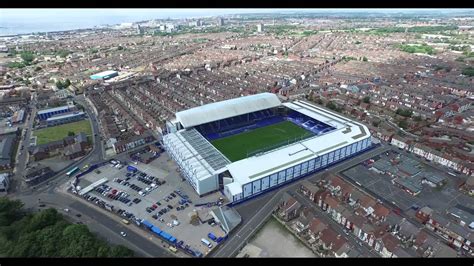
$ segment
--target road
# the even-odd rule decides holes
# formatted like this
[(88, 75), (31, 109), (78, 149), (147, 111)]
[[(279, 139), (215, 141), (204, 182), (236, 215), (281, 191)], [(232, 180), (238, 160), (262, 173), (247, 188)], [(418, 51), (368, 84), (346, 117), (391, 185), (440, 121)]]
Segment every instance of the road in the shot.
[[(171, 257), (170, 253), (161, 248), (158, 248), (156, 244), (152, 242), (144, 236), (145, 234), (138, 228), (133, 225), (125, 225), (117, 221), (118, 217), (114, 219), (112, 214), (106, 211), (101, 209), (97, 206), (90, 206), (91, 203), (76, 199), (71, 196), (65, 195), (56, 191), (56, 193), (30, 195), (21, 197), (26, 209), (38, 209), (40, 203), (46, 205), (46, 207), (51, 207), (55, 208), (64, 215), (68, 217), (73, 221), (79, 221), (88, 226), (91, 231), (97, 234), (110, 243), (123, 245), (135, 251), (137, 256), (148, 257)], [(126, 232), (127, 236), (123, 238), (120, 234), (121, 231)], [(69, 212), (65, 212), (64, 209), (69, 209)], [(81, 217), (77, 217), (76, 214), (81, 214)]]
[[(282, 196), (286, 191), (295, 190), (299, 185), (304, 178), (286, 187), (280, 188), (279, 190), (262, 195), (262, 196), (236, 207), (242, 217), (243, 222), (235, 231), (230, 234), (230, 238), (215, 250), (210, 256), (213, 257), (234, 257), (243, 246), (268, 218), (279, 202)], [(390, 149), (391, 148), (383, 145), (370, 151), (331, 167), (307, 178), (320, 178), (325, 173), (336, 173), (356, 165), (366, 160)]]
[(31, 111), (25, 122), (25, 126), (23, 128), (22, 135), (19, 142), (16, 160), (15, 159), (16, 164), (15, 166), (13, 179), (12, 185), (10, 189), (10, 192), (20, 191), (22, 187), (22, 182), (26, 169), (28, 158), (28, 151), (30, 140), (32, 135), (33, 123), (37, 112), (35, 94), (33, 94), (32, 98)]

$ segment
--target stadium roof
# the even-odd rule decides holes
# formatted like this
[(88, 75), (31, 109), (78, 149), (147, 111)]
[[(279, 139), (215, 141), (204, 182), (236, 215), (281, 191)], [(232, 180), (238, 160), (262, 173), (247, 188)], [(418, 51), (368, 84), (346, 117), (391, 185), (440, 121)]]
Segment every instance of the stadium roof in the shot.
[(80, 116), (85, 114), (85, 113), (81, 111), (79, 112), (69, 113), (67, 114), (54, 116), (47, 119), (46, 121), (54, 121), (63, 119), (73, 117)]
[[(304, 111), (308, 114), (313, 113), (312, 117), (322, 116), (326, 117), (325, 122), (332, 120), (330, 124), (339, 128), (324, 134), (308, 138), (302, 141), (285, 146), (271, 151), (234, 162), (226, 167), (236, 181), (241, 184), (245, 184), (252, 181), (278, 172), (287, 168), (329, 152), (351, 144), (361, 139), (359, 138), (370, 136), (366, 127), (356, 122), (343, 117), (335, 113), (301, 101), (293, 102), (298, 105), (298, 112)], [(282, 104), (290, 108), (293, 107), (288, 103)], [(351, 131), (346, 131), (344, 127), (351, 127)]]
[(65, 105), (67, 106), (62, 106), (53, 108), (45, 109), (38, 111), (37, 114), (39, 115), (52, 112), (66, 110), (73, 107), (72, 105)]
[(252, 95), (209, 104), (193, 108), (176, 113), (176, 118), (183, 126), (185, 128), (220, 120), (248, 113), (254, 112), (279, 106), (281, 103), (277, 96), (271, 93), (259, 93), (261, 94)]

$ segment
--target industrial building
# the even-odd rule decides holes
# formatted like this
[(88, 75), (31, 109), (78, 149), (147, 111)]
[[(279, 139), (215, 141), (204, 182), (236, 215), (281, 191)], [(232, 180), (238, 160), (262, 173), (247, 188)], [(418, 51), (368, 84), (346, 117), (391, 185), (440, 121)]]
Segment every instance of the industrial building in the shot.
[(93, 80), (104, 80), (112, 78), (118, 76), (118, 72), (113, 70), (109, 70), (102, 72), (94, 74), (89, 77)]
[[(262, 93), (205, 105), (175, 113), (175, 119), (167, 122), (163, 140), (164, 147), (179, 166), (180, 170), (199, 195), (203, 195), (220, 189), (233, 204), (238, 203), (317, 171), (357, 154), (371, 147), (371, 136), (368, 127), (305, 101), (281, 103), (276, 94)], [(291, 140), (246, 154), (246, 158), (232, 161), (212, 144), (216, 140), (244, 134), (280, 123), (289, 122), (305, 130), (308, 134), (303, 138)]]
[(45, 109), (38, 111), (37, 116), (37, 118), (41, 121), (46, 120), (51, 117), (56, 115), (63, 114), (70, 112), (74, 106), (75, 105), (69, 104), (65, 106), (62, 106), (53, 108)]

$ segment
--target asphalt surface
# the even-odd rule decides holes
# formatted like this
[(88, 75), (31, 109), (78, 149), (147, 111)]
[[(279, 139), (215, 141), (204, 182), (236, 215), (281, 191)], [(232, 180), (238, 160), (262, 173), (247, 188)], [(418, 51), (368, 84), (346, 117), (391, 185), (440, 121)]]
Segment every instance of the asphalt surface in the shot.
[(311, 179), (320, 177), (326, 173), (336, 173), (349, 168), (390, 149), (390, 147), (382, 145), (353, 158), (328, 168), (311, 176), (302, 179), (290, 185), (278, 189), (278, 190), (270, 192), (250, 201), (236, 206), (237, 209), (242, 218), (242, 224), (231, 233), (229, 239), (216, 249), (210, 256), (213, 257), (235, 257), (239, 251), (249, 240), (252, 236), (268, 218), (279, 202), (283, 194), (287, 191), (292, 191), (296, 190), (303, 179)]
[[(168, 252), (160, 248), (157, 248), (156, 244), (155, 244), (136, 233), (128, 228), (134, 226), (131, 224), (127, 225), (120, 223), (104, 214), (94, 209), (79, 201), (77, 201), (69, 205), (69, 207), (90, 218), (94, 222), (90, 223), (85, 223), (90, 227), (94, 227), (94, 223), (102, 225), (102, 228), (99, 228), (98, 233), (105, 236), (108, 241), (117, 244), (122, 244), (131, 248), (137, 252), (138, 250), (137, 256), (141, 253), (147, 257), (172, 257)], [(120, 234), (122, 231), (126, 233), (127, 237), (122, 237)], [(118, 235), (120, 241), (114, 242)], [(105, 227), (106, 231), (103, 231)]]
[[(26, 118), (25, 125), (26, 127), (23, 128), (23, 133), (20, 139), (18, 147), (16, 162), (12, 185), (10, 189), (12, 193), (21, 190), (22, 182), (27, 164), (28, 158), (28, 150), (30, 141), (32, 134), (33, 122), (36, 115), (37, 109), (35, 103), (36, 101), (33, 95), (32, 105), (30, 115)], [(24, 147), (22, 151), (21, 149), (22, 145)], [(26, 133), (24, 132), (26, 128)]]

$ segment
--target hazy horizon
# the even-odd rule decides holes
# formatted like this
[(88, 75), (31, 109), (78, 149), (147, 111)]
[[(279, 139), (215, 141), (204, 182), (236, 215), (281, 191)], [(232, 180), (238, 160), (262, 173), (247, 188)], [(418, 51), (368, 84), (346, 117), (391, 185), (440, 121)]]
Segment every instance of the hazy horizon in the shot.
[(335, 13), (360, 12), (395, 13), (399, 12), (403, 13), (424, 12), (450, 12), (469, 11), (473, 9), (361, 9), (291, 9), (287, 8), (283, 9), (250, 9), (246, 8), (226, 9), (152, 9), (120, 9), (116, 8), (98, 9), (69, 9), (60, 8), (56, 9), (0, 9), (0, 35), (21, 34), (25, 34), (35, 32), (41, 32), (70, 30), (86, 28), (91, 28), (95, 26), (116, 24), (141, 21), (155, 19), (178, 19), (237, 14), (266, 13), (279, 13), (296, 12), (301, 13), (322, 12)]

